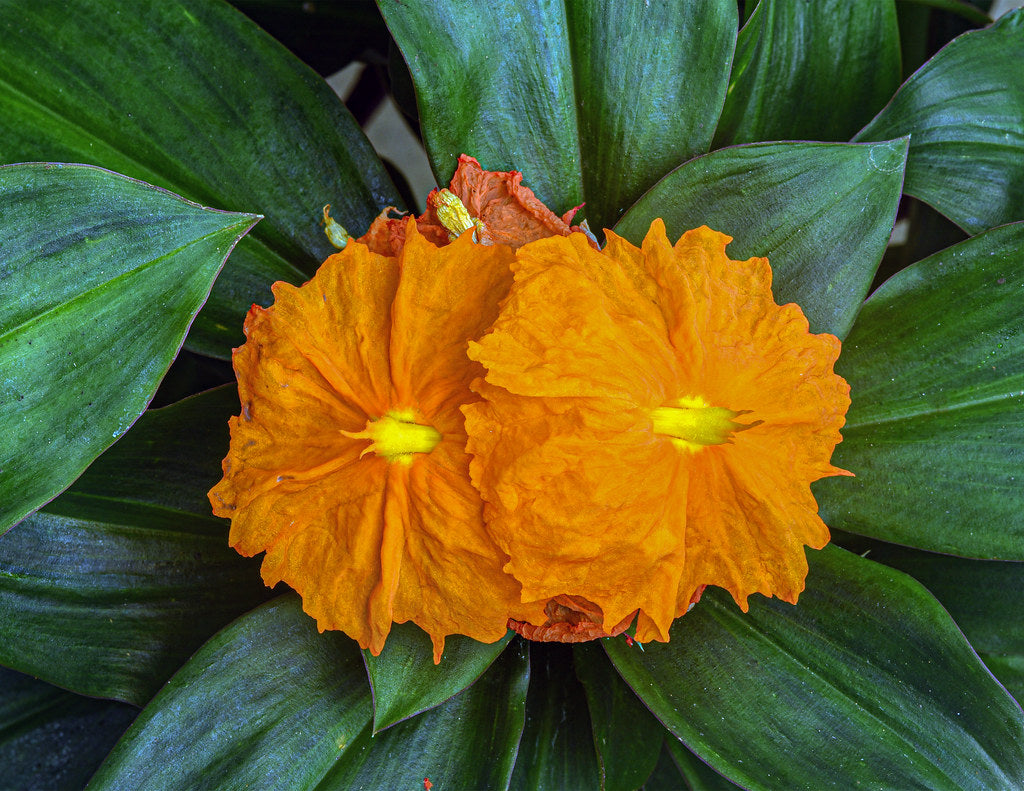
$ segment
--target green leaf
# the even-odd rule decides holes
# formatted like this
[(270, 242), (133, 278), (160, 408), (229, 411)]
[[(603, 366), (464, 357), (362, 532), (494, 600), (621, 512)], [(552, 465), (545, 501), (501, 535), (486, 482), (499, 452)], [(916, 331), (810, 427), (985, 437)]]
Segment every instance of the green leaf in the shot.
[(103, 758), (138, 713), (135, 708), (124, 704), (81, 697), (8, 669), (0, 667), (0, 764), (3, 768), (3, 788), (21, 791), (46, 791), (82, 788), (96, 769)]
[(691, 791), (734, 791), (739, 787), (734, 784), (713, 770), (672, 736), (668, 736), (665, 740), (665, 748), (670, 755), (680, 773), (685, 777), (687, 788)]
[(93, 163), (164, 187), (204, 205), (263, 214), (267, 220), (237, 250), (189, 339), (190, 348), (224, 358), (241, 342), (243, 316), (252, 302), (267, 304), (274, 279), (300, 283), (333, 251), (319, 225), (321, 207), (331, 202), (333, 216), (352, 231), (360, 234), (382, 207), (400, 202), (379, 160), (343, 105), (327, 84), (248, 19), (219, 0), (171, 0), (142, 4), (129, 0), (79, 0), (72, 5), (34, 0), (0, 0), (0, 38), (5, 42), (0, 67), (0, 162), (46, 160)]
[(912, 265), (889, 280), (868, 299), (835, 367), (850, 382), (853, 401), (832, 463), (856, 473), (856, 478), (817, 481), (814, 489), (825, 523), (843, 530), (924, 549), (978, 558), (1024, 559), (1024, 423), (1019, 419), (1024, 398), (1024, 313), (1020, 310), (1024, 273), (1020, 251), (1024, 245), (1024, 222), (991, 230)]
[(593, 228), (611, 227), (623, 210), (672, 167), (707, 150), (724, 100), (736, 29), (736, 4), (730, 0), (669, 0), (652, 4), (606, 0), (497, 0), (487, 3), (459, 0), (417, 3), (383, 0), (378, 3), (414, 78), (425, 145), (439, 183), (448, 184), (460, 152), (476, 156), (487, 170), (522, 170), (525, 184), (558, 214), (585, 201), (584, 213)]
[(988, 25), (991, 21), (990, 17), (983, 11), (965, 0), (901, 0), (906, 3), (935, 8), (958, 15), (969, 21), (979, 25)]
[(502, 789), (508, 786), (524, 725), (529, 669), (527, 648), (517, 641), (473, 684), (438, 707), (376, 734), (367, 726), (355, 742), (346, 749), (334, 767), (316, 788), (320, 791), (360, 789), (421, 789), (428, 778), (437, 791), (449, 789)]
[(830, 332), (842, 338), (847, 333), (864, 298), (890, 237), (900, 196), (907, 145), (905, 139), (869, 146), (814, 143), (778, 143), (747, 145), (718, 151), (684, 164), (661, 180), (623, 216), (614, 231), (638, 244), (656, 216), (665, 220), (670, 240), (676, 240), (685, 230), (706, 225), (735, 237), (727, 251), (735, 259), (767, 255), (773, 268), (773, 290), (778, 303), (797, 302), (802, 308), (813, 332)]
[(226, 789), (230, 788), (313, 789), (342, 754), (351, 749), (372, 718), (370, 694), (358, 648), (342, 632), (317, 633), (315, 622), (303, 613), (298, 595), (286, 594), (245, 615), (213, 638), (176, 674), (144, 710), (97, 772), (88, 788), (92, 791), (107, 789)]
[(603, 643), (620, 673), (654, 713), (690, 750), (732, 781), (748, 789), (811, 788), (921, 788), (954, 790), (1020, 787), (1024, 780), (1024, 713), (987, 672), (942, 607), (912, 578), (832, 546), (810, 554), (811, 574), (797, 605), (754, 597), (745, 615), (723, 591), (709, 590), (694, 610), (674, 623), (669, 644), (648, 643), (644, 654), (612, 639)]
[(217, 481), (228, 440), (227, 418), (238, 411), (234, 387), (223, 387), (159, 410), (147, 412), (120, 442), (94, 462), (78, 481), (61, 496), (0, 538), (0, 662), (82, 694), (124, 700), (142, 706), (202, 643), (232, 619), (266, 600), (271, 592), (261, 583), (258, 561), (244, 559), (228, 547), (228, 522), (212, 516), (205, 492)]
[(36, 164), (0, 167), (0, 371), (0, 423), (5, 431), (0, 453), (0, 532), (65, 489), (97, 455), (119, 438), (141, 414), (182, 343), (184, 337), (232, 248), (259, 218), (207, 209), (149, 185), (88, 166)]
[(487, 644), (459, 635), (451, 635), (446, 638), (444, 653), (440, 664), (434, 665), (432, 644), (429, 636), (413, 623), (393, 625), (381, 654), (375, 658), (368, 650), (362, 650), (373, 692), (374, 708), (374, 735), (396, 723), (439, 705), (469, 686), (487, 670), (509, 642), (512, 632), (493, 644)]
[(980, 657), (989, 669), (1007, 690), (1012, 695), (1019, 701), (1024, 700), (1024, 655), (1011, 655), (979, 653)]
[(593, 730), (593, 737), (600, 769), (601, 788), (605, 791), (632, 791), (640, 786), (654, 771), (660, 755), (664, 729), (618, 675), (598, 646), (591, 643), (574, 646), (573, 661), (577, 676), (582, 683), (585, 692)]
[(739, 34), (727, 98), (715, 136), (714, 147), (763, 140), (848, 140), (888, 102), (900, 83), (900, 44), (894, 0), (860, 3), (847, 0), (821, 0), (811, 3), (788, 0), (761, 0)]
[(585, 694), (573, 670), (572, 648), (564, 643), (530, 643), (531, 666), (525, 725), (510, 787), (514, 791), (544, 791), (551, 788), (560, 791), (592, 791), (600, 786), (600, 775)]
[(859, 141), (883, 140), (911, 134), (905, 192), (930, 204), (971, 234), (1003, 223), (1024, 219), (1024, 68), (1024, 9), (1007, 13), (988, 29), (966, 33), (949, 44), (906, 81), (889, 105), (854, 138)]
[(909, 549), (891, 545), (880, 545), (871, 549), (871, 558), (911, 574), (933, 594), (947, 610), (991, 671), (1020, 700), (1024, 691), (1024, 621), (1020, 618), (1024, 610), (1024, 563), (971, 560)]
[[(680, 772), (669, 753), (667, 748), (663, 742), (660, 746), (659, 759), (655, 769), (642, 786), (640, 791), (679, 791), (689, 788), (684, 781)], [(675, 741), (674, 737), (666, 737)]]

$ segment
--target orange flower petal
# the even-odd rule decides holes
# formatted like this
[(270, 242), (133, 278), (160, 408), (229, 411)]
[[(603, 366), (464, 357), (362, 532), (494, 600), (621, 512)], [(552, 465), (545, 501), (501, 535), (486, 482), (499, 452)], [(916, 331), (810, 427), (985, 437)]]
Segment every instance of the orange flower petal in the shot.
[[(844, 473), (828, 464), (849, 404), (848, 385), (831, 371), (840, 346), (833, 336), (810, 334), (799, 307), (775, 305), (770, 289), (770, 268), (765, 260), (731, 261), (724, 252), (729, 238), (705, 228), (686, 233), (675, 246), (668, 244), (661, 221), (655, 221), (640, 250), (612, 234), (603, 254), (576, 239), (548, 239), (520, 249), (515, 266), (515, 284), (492, 331), (469, 350), (487, 369), (486, 380), (473, 384), (485, 400), (465, 406), (473, 480), (483, 493), (488, 529), (511, 560), (505, 568), (521, 583), (525, 603), (566, 595), (582, 597), (603, 611), (606, 632), (638, 608), (637, 640), (667, 639), (669, 626), (710, 583), (729, 589), (743, 607), (752, 591), (796, 601), (807, 571), (803, 546), (821, 547), (829, 540), (808, 485), (821, 476)], [(733, 415), (725, 444), (705, 444), (655, 432), (653, 409), (705, 409), (711, 422)], [(719, 432), (702, 430), (703, 443), (718, 442)], [(535, 615), (522, 619), (535, 626), (544, 622)]]
[[(486, 401), (465, 405), (472, 477), (487, 503), (485, 510), (488, 531), (510, 559), (505, 569), (522, 584), (522, 598), (536, 612), (547, 600), (562, 594), (581, 596), (597, 605), (604, 614), (603, 630), (610, 633), (618, 623), (639, 608), (657, 622), (667, 639), (668, 628), (677, 614), (676, 598), (685, 557), (685, 518), (687, 475), (677, 450), (667, 442), (653, 441), (640, 409), (623, 400), (554, 397), (523, 398), (483, 381), (475, 385)], [(514, 619), (540, 624), (528, 610), (512, 610)]]
[[(461, 405), (478, 398), (468, 384), (484, 370), (466, 357), (466, 345), (492, 322), (511, 281), (511, 250), (498, 246), (483, 248), (466, 239), (440, 249), (423, 239), (409, 220), (405, 243), (397, 259), (379, 256), (356, 242), (327, 260), (311, 281), (299, 289), (277, 283), (273, 307), (252, 309), (246, 327), (248, 340), (234, 355), (243, 413), (231, 421), (232, 438), (222, 480), (209, 494), (215, 513), (232, 518), (231, 543), (246, 556), (266, 551), (262, 573), (268, 585), (283, 580), (302, 594), (304, 607), (322, 629), (341, 629), (378, 654), (394, 622), (414, 621), (432, 636), (438, 661), (447, 634), (460, 633), (491, 643), (505, 635), (509, 608), (520, 599), (518, 584), (501, 570), (506, 558), (483, 528), (481, 499), (470, 483)], [(385, 415), (434, 427), (441, 437), (429, 451), (378, 456), (365, 427)]]
[[(531, 395), (627, 398), (657, 406), (668, 397), (678, 376), (676, 357), (668, 340), (665, 320), (649, 296), (634, 286), (643, 273), (623, 266), (609, 266), (608, 256), (592, 248), (584, 234), (574, 234), (570, 237), (541, 240), (520, 250), (513, 265), (516, 287), (511, 291), (492, 333), (479, 343), (470, 343), (470, 357), (483, 361), (488, 368), (487, 380), (512, 392)], [(615, 345), (612, 349), (594, 340), (609, 338)]]

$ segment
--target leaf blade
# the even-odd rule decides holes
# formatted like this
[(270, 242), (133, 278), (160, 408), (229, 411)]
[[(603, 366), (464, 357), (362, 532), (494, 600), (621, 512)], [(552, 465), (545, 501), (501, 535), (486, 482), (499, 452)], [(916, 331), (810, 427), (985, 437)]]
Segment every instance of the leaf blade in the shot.
[(402, 721), (439, 705), (473, 684), (501, 654), (511, 638), (511, 632), (495, 643), (486, 644), (458, 635), (449, 635), (445, 642), (445, 651), (440, 664), (434, 665), (432, 644), (428, 635), (412, 623), (394, 624), (380, 656), (374, 657), (367, 649), (363, 649), (363, 657), (368, 671), (374, 699), (374, 734)]
[(841, 486), (823, 479), (812, 486), (827, 524), (840, 529), (918, 548), (971, 557), (1024, 560), (1024, 527), (1018, 518), (1023, 501), (1017, 480), (1024, 470), (1024, 432), (1015, 416), (1024, 400), (1024, 323), (1019, 310), (1019, 292), (1024, 283), (1018, 252), (1024, 241), (1024, 223), (1015, 223), (985, 232), (916, 263), (887, 281), (868, 299), (835, 367), (851, 384), (852, 405), (832, 462), (856, 473)]
[[(985, 669), (943, 609), (911, 578), (831, 546), (810, 556), (811, 570), (807, 587), (796, 607), (773, 600), (753, 600), (746, 616), (717, 591), (709, 591), (693, 611), (675, 622), (670, 643), (645, 645), (646, 653), (633, 652), (615, 640), (603, 644), (620, 673), (665, 725), (708, 765), (746, 789), (871, 786), (955, 789), (1015, 786), (1024, 774), (1024, 759), (1018, 747), (1024, 728), (1024, 714)], [(735, 724), (744, 724), (738, 738)], [(801, 744), (799, 752), (785, 745)]]
[(227, 3), (180, 0), (142, 5), (126, 0), (83, 0), (69, 12), (63, 3), (4, 0), (0, 32), (6, 42), (0, 76), (0, 162), (61, 161), (99, 165), (168, 189), (204, 205), (263, 213), (267, 218), (253, 237), (239, 246), (188, 341), (192, 349), (226, 359), (242, 339), (242, 318), (252, 302), (269, 303), (269, 284), (278, 279), (300, 284), (333, 251), (318, 225), (319, 213), (325, 203), (332, 203), (335, 217), (360, 234), (383, 206), (401, 203), (380, 161), (339, 99), (318, 76)]
[(1009, 12), (986, 29), (968, 32), (950, 43), (907, 80), (890, 103), (853, 140), (866, 141), (911, 134), (907, 170), (906, 193), (927, 202), (970, 234), (1024, 218), (1024, 74), (1018, 67), (1024, 56), (1024, 9)]
[(36, 791), (51, 788), (82, 788), (102, 759), (138, 713), (135, 708), (124, 704), (81, 697), (6, 668), (0, 668), (0, 763), (4, 768), (4, 782), (8, 787)]
[[(9, 435), (0, 454), (0, 531), (11, 525), (67, 487), (101, 451), (123, 434), (142, 412), (175, 355), (232, 248), (259, 218), (206, 209), (149, 185), (94, 167), (38, 164), (0, 167), (0, 199), (5, 203), (0, 238), (5, 254), (0, 290), (0, 364), (5, 374), (0, 390), (0, 419)], [(52, 208), (61, 204), (75, 207), (56, 215)], [(66, 290), (51, 288), (54, 277), (67, 285)], [(92, 257), (88, 249), (98, 246), (103, 254)]]
[(900, 84), (900, 49), (895, 3), (850, 3), (840, 0), (811, 3), (797, 3), (762, 0), (739, 34), (729, 93), (715, 137), (715, 147), (765, 140), (797, 140), (846, 141), (886, 103)]
[(716, 151), (680, 166), (645, 194), (618, 222), (614, 231), (639, 244), (655, 216), (664, 218), (670, 239), (678, 238), (685, 230), (706, 224), (735, 238), (727, 250), (732, 257), (767, 256), (773, 268), (773, 291), (779, 304), (792, 301), (801, 305), (813, 332), (831, 332), (841, 338), (849, 331), (888, 243), (899, 200), (907, 141), (894, 139), (876, 148), (824, 143), (772, 143), (747, 145)]
[[(676, 0), (655, 4), (534, 0), (506, 0), (485, 4), (462, 0), (418, 4), (384, 0), (378, 3), (413, 76), (427, 151), (439, 183), (447, 184), (460, 153), (474, 155), (489, 170), (519, 170), (539, 198), (559, 214), (585, 202), (584, 213), (595, 230), (612, 225), (619, 213), (672, 166), (707, 149), (724, 99), (736, 28), (736, 4), (720, 0), (698, 4)], [(651, 55), (641, 61), (633, 56), (635, 46)]]
[(258, 561), (241, 558), (228, 545), (228, 523), (211, 515), (205, 493), (219, 476), (219, 458), (227, 447), (227, 418), (238, 411), (234, 388), (225, 387), (146, 413), (121, 441), (98, 459), (68, 491), (0, 538), (0, 663), (82, 694), (117, 699), (143, 706), (193, 651), (229, 621), (271, 597), (260, 578)]
[(347, 749), (317, 788), (323, 791), (363, 788), (425, 788), (427, 779), (437, 788), (507, 788), (512, 771), (525, 717), (529, 667), (526, 648), (519, 643), (508, 647), (486, 672), (471, 685), (435, 708), (399, 723), (381, 733), (374, 734), (366, 727), (353, 747)]
[(340, 632), (317, 633), (314, 622), (302, 613), (300, 597), (288, 593), (247, 614), (214, 637), (181, 669), (145, 709), (98, 770), (88, 789), (178, 788), (315, 787), (337, 759), (369, 725), (372, 707), (358, 648)]

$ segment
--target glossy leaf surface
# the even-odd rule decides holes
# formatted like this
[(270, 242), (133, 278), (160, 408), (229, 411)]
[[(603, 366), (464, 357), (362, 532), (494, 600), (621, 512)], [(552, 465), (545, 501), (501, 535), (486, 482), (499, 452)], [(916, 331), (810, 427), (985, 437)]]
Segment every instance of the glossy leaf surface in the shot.
[(584, 690), (573, 670), (572, 650), (569, 645), (558, 643), (530, 643), (531, 673), (526, 712), (526, 721), (510, 787), (514, 791), (543, 791), (550, 788), (565, 791), (590, 791), (600, 787), (600, 773)]
[[(837, 548), (808, 553), (812, 571), (797, 606), (753, 597), (746, 615), (720, 590), (708, 591), (694, 610), (674, 623), (669, 644), (649, 643), (641, 654), (614, 640), (603, 643), (619, 672), (656, 715), (691, 750), (732, 781), (748, 789), (877, 787), (949, 789), (1010, 788), (1024, 783), (1024, 713), (990, 675), (941, 606), (910, 577)], [(743, 723), (742, 738), (737, 738), (736, 723)]]
[(989, 668), (1019, 701), (1024, 695), (1024, 623), (1021, 618), (1024, 608), (1024, 563), (972, 560), (887, 545), (873, 548), (869, 557), (909, 573), (924, 585), (945, 607)]
[(91, 781), (89, 790), (268, 788), (314, 789), (341, 754), (352, 748), (360, 734), (371, 726), (372, 706), (358, 647), (341, 632), (317, 633), (315, 622), (302, 612), (299, 596), (290, 593), (272, 601), (234, 622), (203, 646), (146, 707)]
[(0, 668), (0, 764), (3, 768), (2, 788), (20, 791), (41, 791), (82, 788), (99, 765), (102, 759), (136, 716), (138, 710), (123, 703), (81, 697), (9, 669)]
[(945, 47), (905, 82), (890, 104), (854, 138), (861, 141), (880, 140), (911, 134), (905, 192), (928, 203), (972, 234), (1003, 223), (1024, 219), (1024, 68), (1024, 9), (1007, 13), (989, 28), (964, 34)]
[(95, 167), (36, 164), (0, 167), (0, 371), (0, 420), (5, 436), (0, 455), (0, 532), (65, 489), (95, 457), (122, 435), (139, 416), (154, 393), (232, 248), (258, 218), (206, 209), (163, 190)]
[(594, 230), (612, 226), (619, 214), (669, 169), (708, 149), (724, 99), (736, 33), (736, 4), (728, 0), (635, 3), (612, 0), (498, 0), (486, 4), (465, 0), (416, 3), (382, 0), (379, 6), (406, 60), (414, 80), (425, 143), (439, 183), (448, 184), (460, 152), (476, 156), (487, 170), (522, 170), (525, 184), (559, 215), (585, 201), (583, 213)]
[(823, 480), (813, 485), (823, 518), (830, 526), (896, 543), (964, 556), (1024, 560), (1024, 423), (1020, 418), (1024, 397), (1024, 313), (1020, 309), (1024, 286), (1024, 222), (991, 230), (915, 264), (890, 279), (868, 299), (835, 367), (850, 382), (853, 401), (833, 463), (857, 474), (842, 481)]
[(333, 250), (319, 225), (321, 208), (331, 202), (333, 216), (356, 233), (362, 233), (382, 207), (400, 202), (380, 162), (345, 108), (326, 83), (249, 20), (222, 2), (191, 0), (139, 3), (128, 0), (81, 0), (70, 7), (55, 0), (0, 0), (0, 37), (4, 42), (4, 56), (0, 62), (0, 162), (43, 160), (93, 163), (163, 187), (204, 205), (266, 215), (258, 230), (239, 246), (190, 337), (190, 348), (225, 358), (242, 339), (242, 319), (251, 303), (269, 304), (272, 281), (303, 282)]
[(573, 661), (577, 676), (583, 685), (588, 705), (600, 772), (601, 788), (605, 791), (630, 791), (639, 787), (654, 770), (658, 761), (665, 730), (618, 675), (599, 646), (592, 642), (574, 646)]
[(894, 0), (855, 3), (848, 0), (820, 0), (810, 3), (781, 0), (761, 0), (739, 34), (727, 99), (715, 137), (715, 146), (767, 140), (798, 140), (845, 141), (855, 134), (891, 97), (900, 83), (900, 45)]
[(0, 538), (0, 662), (82, 694), (121, 699), (143, 706), (193, 651), (229, 621), (271, 596), (260, 580), (258, 561), (242, 558), (227, 545), (227, 521), (212, 517), (205, 493), (220, 476), (220, 458), (228, 444), (227, 418), (238, 411), (234, 388), (223, 387), (160, 410), (147, 412), (124, 438), (98, 459), (67, 492)]
[(426, 789), (426, 779), (439, 791), (446, 789), (499, 789), (508, 787), (524, 725), (529, 669), (526, 646), (518, 643), (509, 647), (478, 680), (440, 706), (376, 734), (367, 726), (353, 744), (346, 748), (335, 766), (316, 788), (320, 791), (348, 791), (352, 789)]
[(625, 214), (614, 230), (638, 245), (655, 217), (663, 217), (672, 242), (689, 229), (705, 225), (734, 237), (726, 252), (738, 261), (753, 256), (768, 256), (773, 272), (773, 290), (777, 303), (798, 302), (808, 318), (812, 332), (831, 332), (841, 338), (848, 332), (889, 241), (900, 196), (907, 141), (895, 140), (873, 146), (841, 144), (795, 143), (757, 144), (724, 149), (686, 163), (665, 177)]
[(394, 624), (380, 655), (376, 657), (364, 648), (363, 655), (372, 687), (374, 706), (374, 733), (378, 732), (398, 722), (439, 705), (472, 684), (485, 672), (507, 645), (512, 633), (492, 644), (485, 644), (460, 635), (448, 635), (440, 664), (434, 665), (432, 644), (429, 636), (413, 623)]

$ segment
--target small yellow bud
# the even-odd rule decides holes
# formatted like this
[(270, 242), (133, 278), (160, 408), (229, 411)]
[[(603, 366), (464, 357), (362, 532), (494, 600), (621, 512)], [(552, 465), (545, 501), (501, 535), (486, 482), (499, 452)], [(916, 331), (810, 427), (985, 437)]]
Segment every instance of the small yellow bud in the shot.
[(331, 244), (337, 249), (342, 250), (353, 237), (347, 232), (345, 228), (335, 221), (329, 214), (330, 204), (326, 204), (323, 209), (323, 218), (322, 223), (324, 226), (326, 235)]

